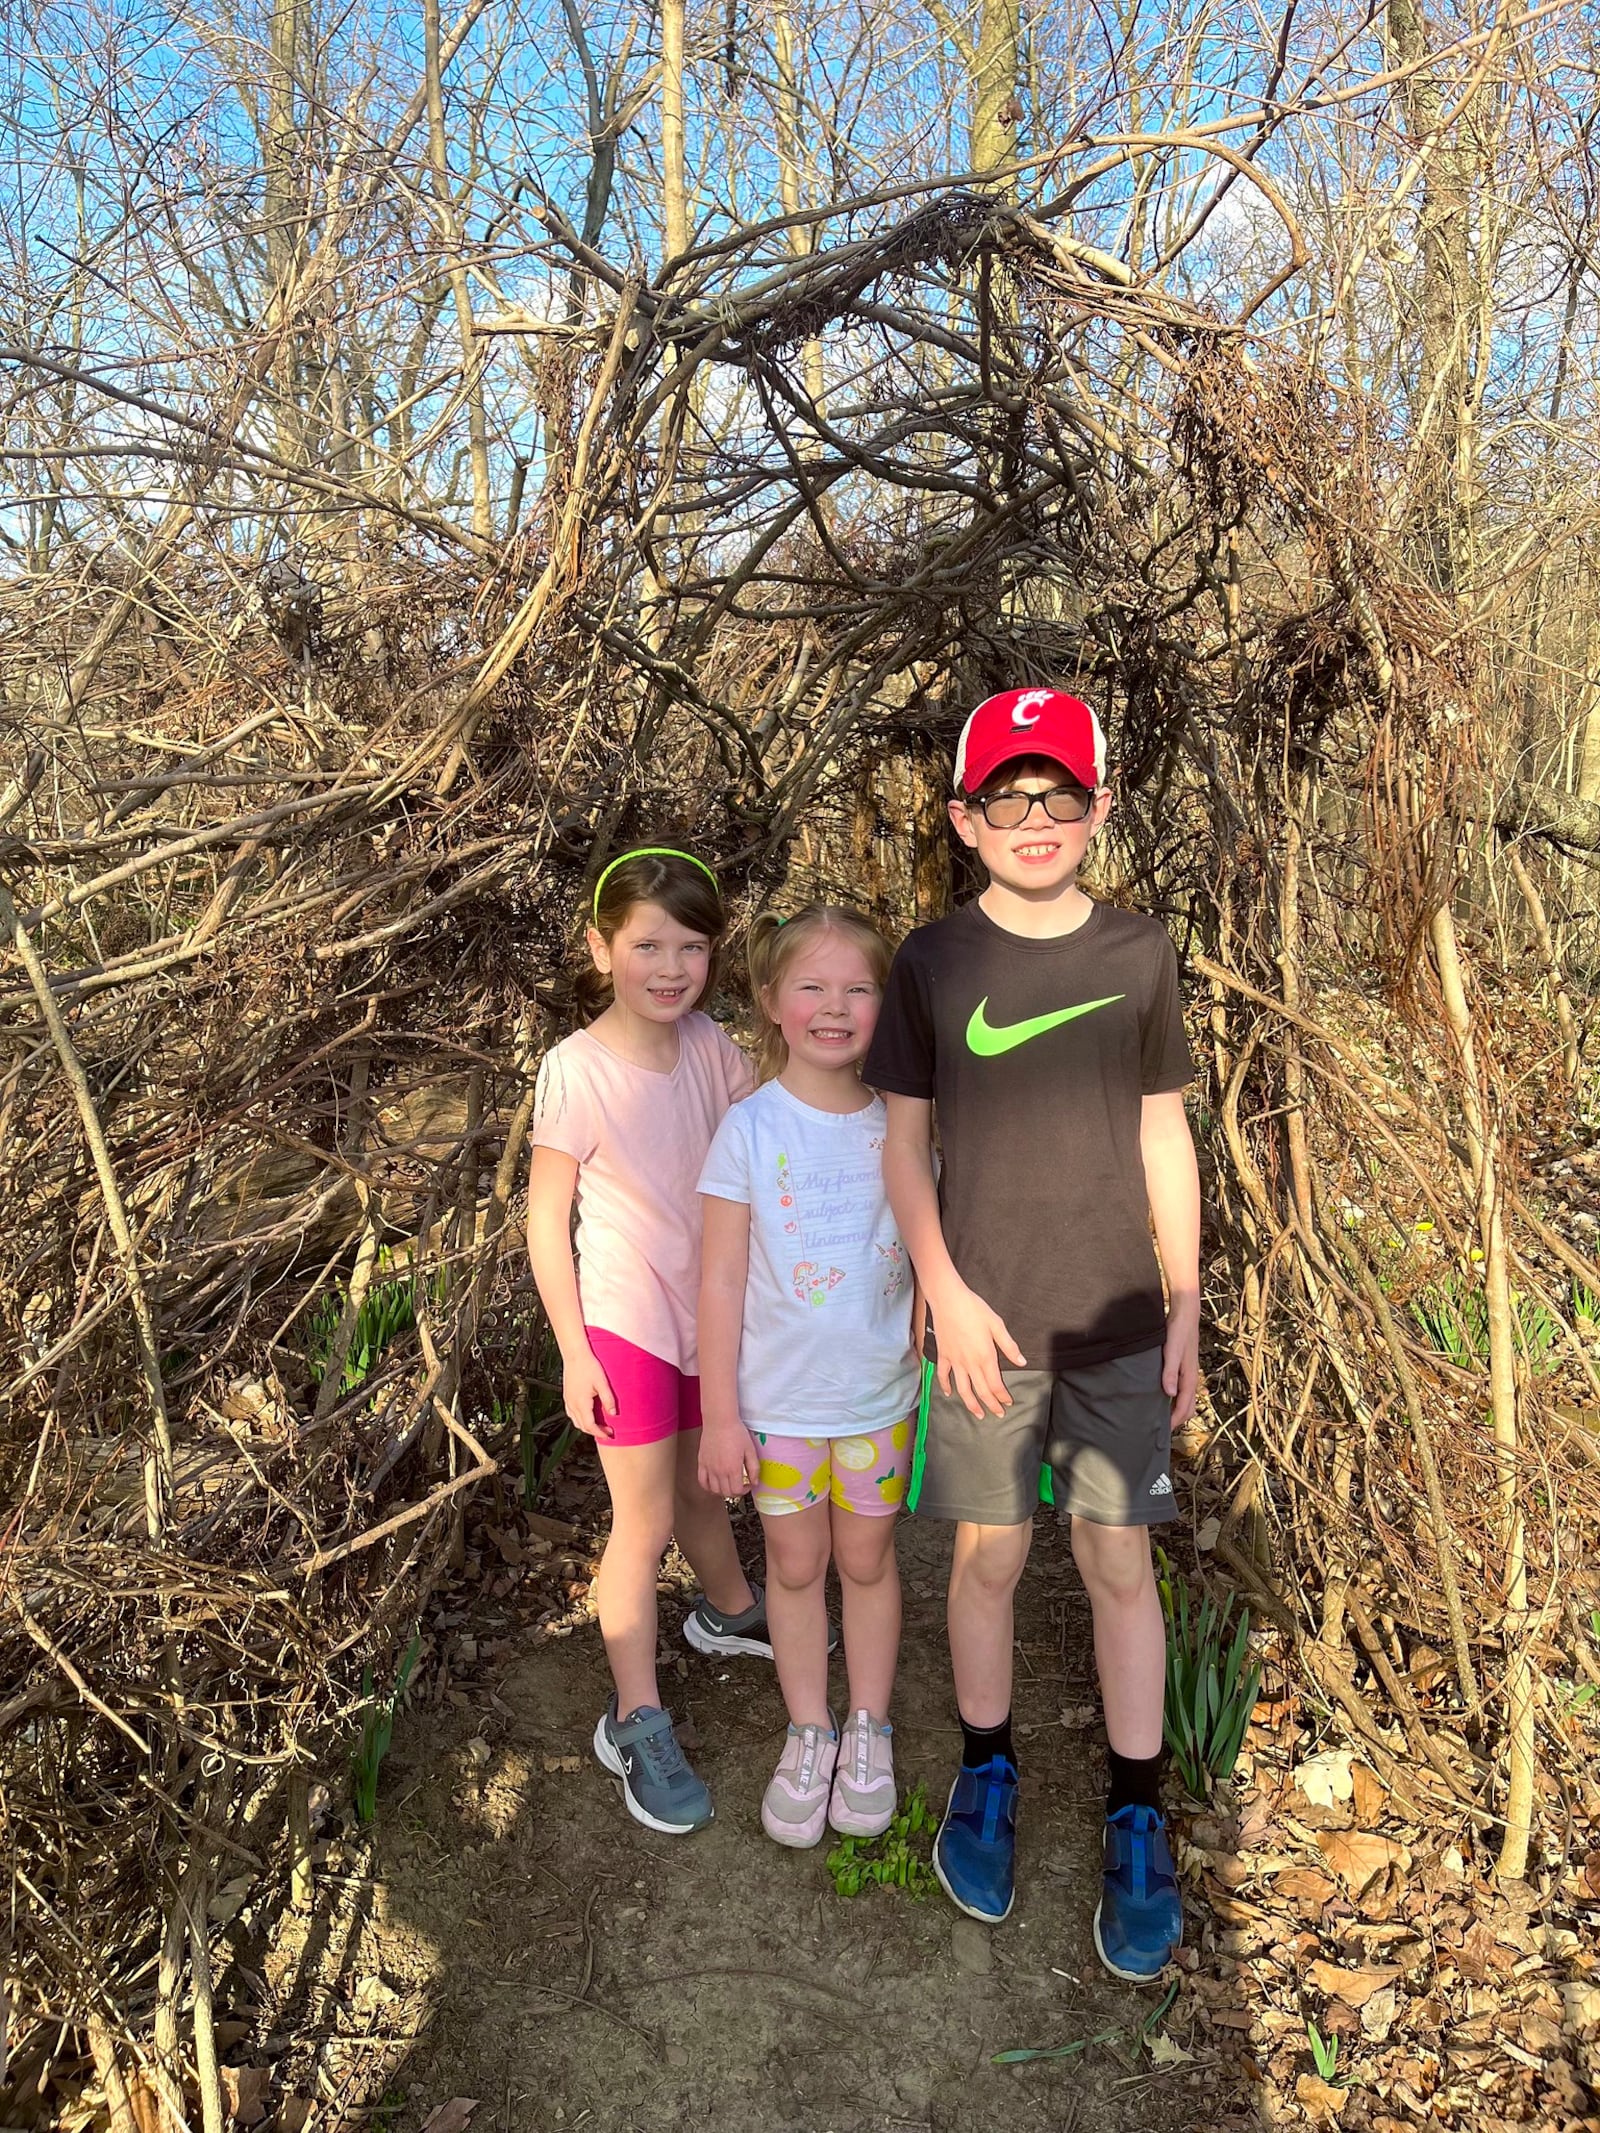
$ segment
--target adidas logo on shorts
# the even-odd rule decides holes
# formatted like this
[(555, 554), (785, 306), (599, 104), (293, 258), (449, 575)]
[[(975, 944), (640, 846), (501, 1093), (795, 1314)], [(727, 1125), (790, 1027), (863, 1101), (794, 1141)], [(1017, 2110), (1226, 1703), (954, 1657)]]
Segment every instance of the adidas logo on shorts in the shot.
[(1164, 1473), (1151, 1486), (1149, 1492), (1150, 1496), (1171, 1496), (1173, 1492), (1172, 1484), (1168, 1474)]

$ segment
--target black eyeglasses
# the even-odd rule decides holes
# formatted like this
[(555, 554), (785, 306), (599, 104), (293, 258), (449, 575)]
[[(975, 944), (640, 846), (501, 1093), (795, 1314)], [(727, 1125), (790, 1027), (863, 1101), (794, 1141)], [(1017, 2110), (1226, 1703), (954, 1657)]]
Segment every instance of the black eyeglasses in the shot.
[(980, 812), (989, 827), (1004, 830), (1018, 829), (1029, 820), (1036, 805), (1042, 806), (1046, 817), (1057, 824), (1071, 824), (1085, 819), (1093, 806), (1094, 794), (1074, 782), (1036, 794), (1010, 790), (969, 798), (966, 804)]

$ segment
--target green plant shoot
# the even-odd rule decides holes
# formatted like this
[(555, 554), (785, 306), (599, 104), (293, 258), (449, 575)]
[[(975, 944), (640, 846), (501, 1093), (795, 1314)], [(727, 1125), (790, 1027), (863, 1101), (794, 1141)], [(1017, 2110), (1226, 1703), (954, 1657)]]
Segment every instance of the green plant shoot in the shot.
[(379, 1771), (391, 1743), (394, 1718), (415, 1667), (420, 1648), (420, 1630), (413, 1634), (400, 1660), (394, 1684), (386, 1697), (375, 1694), (370, 1663), (363, 1668), (362, 1681), (364, 1700), (361, 1737), (352, 1755), (354, 1804), (358, 1822), (365, 1827), (374, 1821)]
[(854, 1897), (870, 1886), (900, 1887), (918, 1899), (937, 1884), (930, 1862), (932, 1839), (940, 1820), (919, 1785), (908, 1792), (887, 1829), (875, 1838), (843, 1836), (827, 1856), (826, 1864), (839, 1896)]
[(1208, 1592), (1196, 1612), (1187, 1584), (1174, 1573), (1165, 1552), (1157, 1548), (1158, 1586), (1166, 1628), (1167, 1658), (1164, 1733), (1175, 1767), (1189, 1794), (1197, 1800), (1207, 1798), (1214, 1783), (1232, 1774), (1259, 1691), (1262, 1668), (1249, 1656), (1249, 1611), (1242, 1609), (1236, 1625), (1233, 1620), (1234, 1601), (1231, 1595), (1219, 1605)]
[(1306, 2024), (1306, 2033), (1318, 2074), (1326, 2082), (1333, 2082), (1336, 2077), (1339, 2052), (1339, 2041), (1337, 2035), (1324, 2038), (1315, 2021), (1308, 2017)]

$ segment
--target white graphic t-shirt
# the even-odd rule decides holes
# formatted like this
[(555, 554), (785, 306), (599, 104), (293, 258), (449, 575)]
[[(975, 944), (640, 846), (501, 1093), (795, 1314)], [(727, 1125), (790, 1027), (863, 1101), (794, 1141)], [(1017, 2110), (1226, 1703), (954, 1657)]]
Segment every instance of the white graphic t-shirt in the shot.
[(881, 1181), (887, 1110), (879, 1097), (849, 1116), (818, 1111), (772, 1080), (727, 1112), (718, 1126), (699, 1178), (699, 1193), (750, 1206), (750, 1248), (738, 1377), (741, 1418), (751, 1430), (817, 1438), (865, 1433), (904, 1420), (917, 1401), (919, 1365), (911, 1344), (912, 1273)]

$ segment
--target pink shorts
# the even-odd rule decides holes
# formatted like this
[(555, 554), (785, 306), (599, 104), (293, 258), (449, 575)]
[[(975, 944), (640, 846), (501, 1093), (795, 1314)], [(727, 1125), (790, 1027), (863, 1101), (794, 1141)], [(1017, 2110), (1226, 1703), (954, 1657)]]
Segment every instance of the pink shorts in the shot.
[(760, 1455), (759, 1483), (753, 1494), (756, 1507), (764, 1518), (792, 1514), (824, 1502), (861, 1516), (893, 1516), (905, 1495), (912, 1433), (912, 1417), (869, 1433), (822, 1439), (754, 1432)]
[(596, 1401), (596, 1417), (610, 1433), (598, 1439), (602, 1443), (631, 1446), (655, 1443), (702, 1427), (699, 1378), (610, 1332), (586, 1325), (585, 1330), (592, 1349), (609, 1382), (618, 1407), (614, 1417), (606, 1417)]

